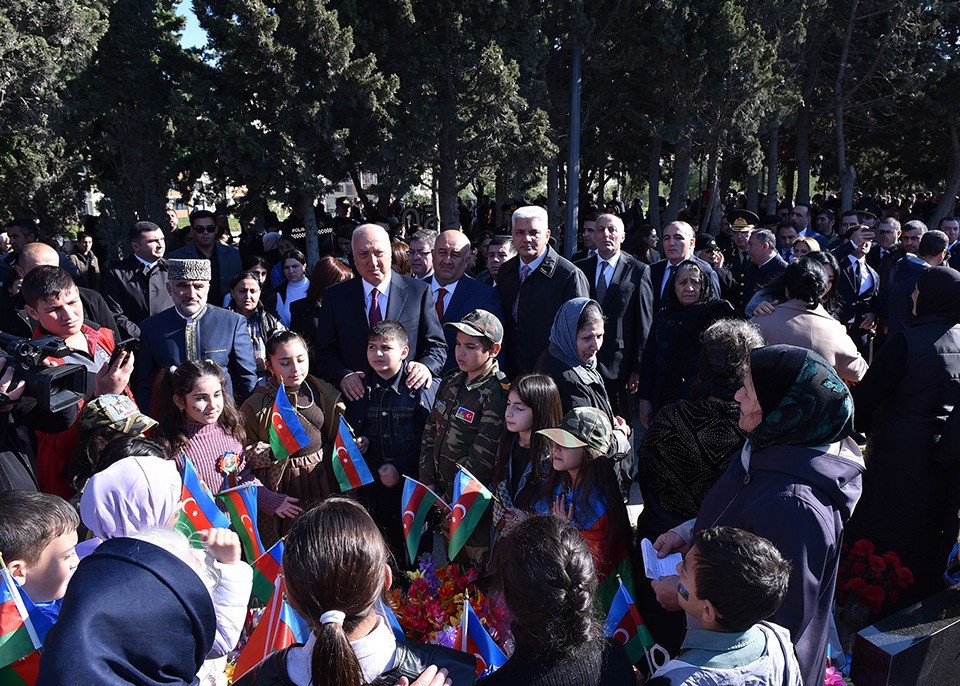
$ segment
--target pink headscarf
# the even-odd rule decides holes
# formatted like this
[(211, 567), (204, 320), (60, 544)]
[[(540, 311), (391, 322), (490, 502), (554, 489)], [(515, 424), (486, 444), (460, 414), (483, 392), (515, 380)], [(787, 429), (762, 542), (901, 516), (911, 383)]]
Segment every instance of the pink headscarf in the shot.
[(81, 520), (98, 540), (87, 550), (87, 546), (83, 546), (82, 552), (90, 553), (103, 540), (128, 536), (142, 529), (153, 527), (167, 527), (179, 506), (182, 489), (182, 481), (174, 461), (150, 456), (132, 456), (120, 460), (106, 469), (92, 476), (86, 484), (80, 503)]

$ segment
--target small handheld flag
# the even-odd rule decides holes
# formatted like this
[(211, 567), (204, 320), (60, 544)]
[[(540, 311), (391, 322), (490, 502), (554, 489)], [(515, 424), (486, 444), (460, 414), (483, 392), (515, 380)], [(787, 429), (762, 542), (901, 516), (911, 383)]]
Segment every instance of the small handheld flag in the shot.
[(646, 654), (647, 649), (653, 647), (655, 643), (622, 579), (618, 578), (619, 588), (615, 595), (606, 619), (604, 629), (604, 637), (614, 638), (623, 645), (632, 663), (637, 664)]
[(19, 661), (42, 647), (47, 632), (53, 623), (39, 611), (27, 595), (23, 593), (4, 564), (0, 569), (0, 666), (5, 666)]
[(377, 601), (376, 612), (386, 620), (390, 626), (398, 643), (405, 643), (407, 639), (396, 615), (390, 605), (381, 599)]
[(481, 519), (492, 497), (490, 491), (475, 477), (462, 467), (460, 467), (454, 480), (452, 512), (450, 521), (448, 557), (452, 561), (463, 547)]
[(253, 571), (253, 590), (252, 595), (264, 604), (269, 602), (273, 594), (276, 581), (282, 571), (282, 559), (284, 547), (282, 538), (252, 563)]
[(228, 528), (230, 524), (229, 520), (224, 513), (220, 511), (211, 495), (199, 477), (193, 464), (185, 454), (181, 453), (183, 461), (183, 482), (181, 500), (181, 511), (175, 527), (189, 538), (198, 531), (214, 528)]
[(310, 632), (308, 624), (288, 603), (285, 596), (285, 585), (281, 576), (275, 582), (275, 589), (270, 603), (237, 660), (233, 678), (236, 681), (262, 660), (276, 651), (298, 643), (304, 643), (308, 640)]
[(269, 442), (274, 455), (277, 461), (284, 460), (309, 444), (310, 440), (286, 394), (284, 386), (280, 383), (272, 410), (269, 432)]
[(442, 504), (449, 510), (450, 506), (443, 502), (441, 498), (419, 481), (404, 475), (404, 486), (401, 503), (401, 507), (403, 530), (409, 559), (412, 565), (415, 560), (423, 530), (424, 523), (433, 504), (437, 502)]
[(464, 599), (464, 608), (460, 628), (460, 651), (474, 655), (477, 662), (476, 677), (487, 676), (507, 662), (507, 657), (483, 626), (479, 618), (473, 610), (468, 598)]
[(230, 516), (231, 522), (242, 543), (246, 559), (251, 562), (262, 556), (265, 551), (257, 527), (257, 486), (251, 483), (234, 489), (228, 489), (217, 496), (225, 505)]
[(339, 419), (338, 433), (335, 441), (334, 454), (332, 463), (333, 469), (340, 486), (342, 493), (373, 482), (373, 477), (362, 456), (350, 429), (342, 415)]

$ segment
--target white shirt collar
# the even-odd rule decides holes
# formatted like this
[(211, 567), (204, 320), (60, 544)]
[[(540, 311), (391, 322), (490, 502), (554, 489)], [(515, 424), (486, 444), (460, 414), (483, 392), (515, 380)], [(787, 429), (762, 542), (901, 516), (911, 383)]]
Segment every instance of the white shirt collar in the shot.
[(380, 285), (374, 286), (361, 278), (365, 303), (368, 309), (371, 301), (371, 292), (376, 288), (382, 297), (380, 300), (381, 308), (384, 318), (386, 318), (386, 301), (388, 300), (392, 277), (389, 273), (386, 278)]
[(522, 271), (524, 264), (530, 268), (530, 274), (537, 269), (543, 261), (548, 253), (549, 247), (548, 247), (535, 259), (529, 263), (524, 263), (522, 259), (517, 260), (519, 261), (518, 269)]
[(435, 275), (431, 281), (431, 287), (436, 300), (436, 295), (440, 288), (445, 288), (447, 297), (450, 297), (455, 291), (459, 283), (459, 280), (456, 281), (444, 286), (439, 285), (437, 281)]
[(139, 256), (134, 253), (133, 255), (140, 263), (146, 267), (151, 269), (159, 263), (162, 258), (158, 258), (158, 260), (152, 263), (145, 260)]
[(609, 266), (609, 270), (607, 278), (607, 282), (609, 283), (621, 257), (621, 251), (618, 250), (613, 256), (608, 259), (604, 260), (604, 258), (597, 253), (597, 266), (594, 280), (595, 284), (599, 278), (601, 271), (602, 262), (606, 261)]

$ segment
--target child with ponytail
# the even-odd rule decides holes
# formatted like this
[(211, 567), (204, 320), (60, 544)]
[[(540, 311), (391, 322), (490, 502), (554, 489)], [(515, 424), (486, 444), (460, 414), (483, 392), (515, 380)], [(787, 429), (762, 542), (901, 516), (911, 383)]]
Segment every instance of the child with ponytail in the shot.
[(452, 686), (468, 686), (474, 682), (475, 662), (473, 656), (439, 646), (409, 643), (398, 644), (388, 622), (375, 611), (392, 580), (388, 550), (380, 531), (366, 510), (357, 501), (333, 496), (297, 518), (286, 537), (283, 563), (289, 603), (314, 627), (307, 644), (289, 647), (271, 655), (237, 681), (235, 686), (359, 686), (373, 684), (387, 686), (426, 675), (427, 667), (432, 664), (446, 669)]
[(178, 468), (182, 471), (184, 455), (191, 460), (203, 482), (213, 495), (230, 487), (252, 482), (258, 484), (257, 497), (259, 510), (282, 517), (292, 517), (300, 512), (296, 499), (271, 491), (259, 483), (245, 463), (243, 446), (246, 438), (239, 414), (225, 386), (225, 377), (218, 363), (208, 361), (189, 361), (163, 371), (159, 376), (154, 397), (162, 399), (159, 415), (158, 436), (170, 456), (177, 461)]

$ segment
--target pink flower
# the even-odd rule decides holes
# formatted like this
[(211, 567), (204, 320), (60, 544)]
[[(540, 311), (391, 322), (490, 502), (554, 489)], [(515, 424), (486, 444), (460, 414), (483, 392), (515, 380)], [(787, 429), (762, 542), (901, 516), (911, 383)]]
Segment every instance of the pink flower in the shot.
[(845, 686), (845, 681), (841, 672), (837, 671), (834, 667), (831, 666), (826, 668), (824, 680), (824, 686)]

